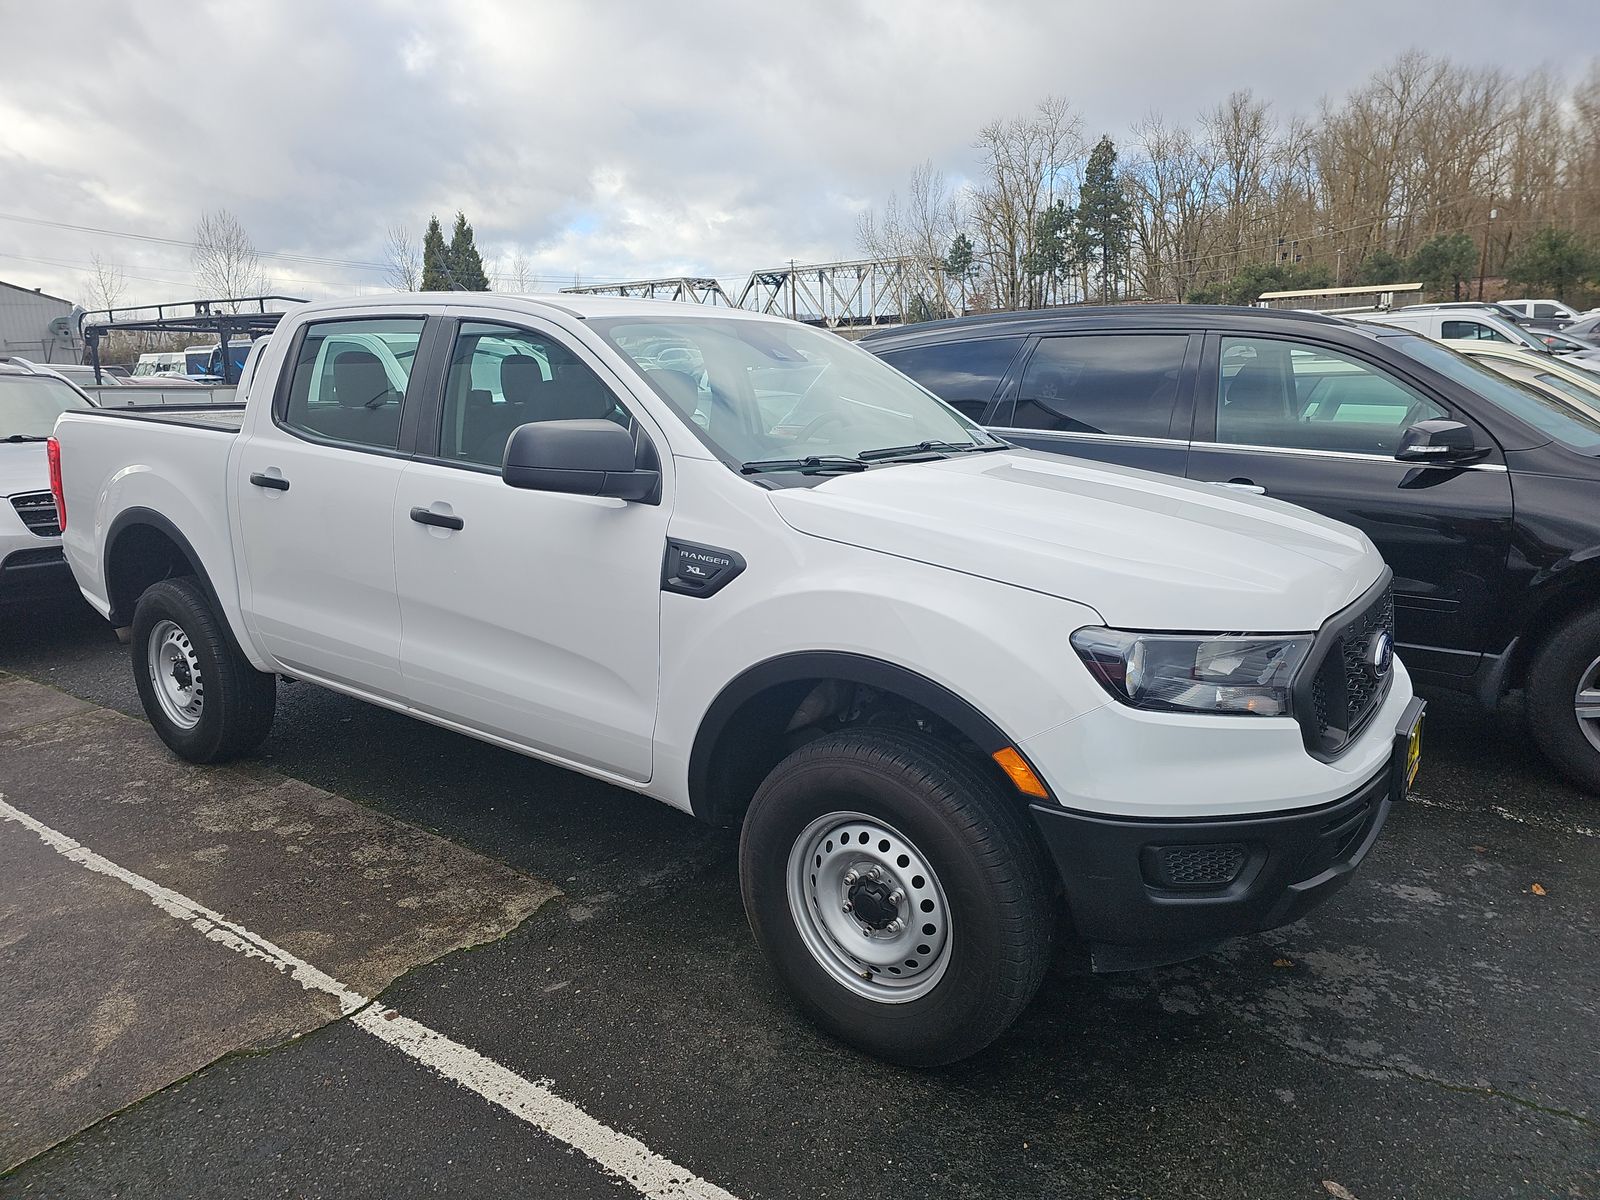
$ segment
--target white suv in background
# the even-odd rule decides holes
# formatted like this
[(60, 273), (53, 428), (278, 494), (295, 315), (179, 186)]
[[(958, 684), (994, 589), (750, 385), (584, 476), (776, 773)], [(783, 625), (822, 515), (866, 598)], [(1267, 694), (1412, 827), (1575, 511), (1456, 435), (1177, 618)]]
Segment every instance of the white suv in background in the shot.
[(1525, 347), (1548, 353), (1548, 347), (1534, 335), (1487, 308), (1444, 306), (1427, 308), (1419, 307), (1377, 313), (1345, 314), (1349, 319), (1372, 322), (1410, 330), (1439, 341), (1491, 341)]
[(1579, 319), (1581, 314), (1563, 302), (1551, 299), (1515, 299), (1499, 301), (1501, 305), (1514, 310), (1546, 327), (1559, 328)]
[(0, 607), (53, 594), (71, 596), (76, 590), (63, 556), (56, 506), (51, 492), (46, 443), (58, 417), (64, 412), (92, 407), (86, 395), (53, 371), (20, 358), (0, 356), (0, 498)]

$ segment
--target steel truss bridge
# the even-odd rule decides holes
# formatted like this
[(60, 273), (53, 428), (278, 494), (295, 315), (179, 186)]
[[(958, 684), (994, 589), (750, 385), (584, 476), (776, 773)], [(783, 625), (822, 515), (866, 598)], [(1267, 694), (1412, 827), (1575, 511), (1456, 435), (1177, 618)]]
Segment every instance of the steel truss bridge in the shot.
[(892, 325), (956, 315), (950, 300), (949, 284), (940, 271), (919, 259), (907, 257), (887, 260), (867, 259), (817, 264), (794, 264), (752, 272), (734, 301), (716, 279), (692, 277), (667, 278), (612, 284), (583, 285), (562, 289), (565, 293), (605, 295), (685, 301), (783, 316), (831, 329)]

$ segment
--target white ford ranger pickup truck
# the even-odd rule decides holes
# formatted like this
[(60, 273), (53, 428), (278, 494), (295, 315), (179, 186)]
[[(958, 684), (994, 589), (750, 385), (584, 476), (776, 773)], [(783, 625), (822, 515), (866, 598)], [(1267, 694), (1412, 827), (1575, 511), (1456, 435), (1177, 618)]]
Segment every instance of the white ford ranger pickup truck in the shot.
[(242, 411), (67, 411), (56, 424), (56, 490), (69, 566), (88, 601), (130, 637), (135, 678), (149, 721), (177, 755), (207, 763), (251, 752), (269, 732), (279, 674), (312, 682), (658, 798), (709, 822), (739, 826), (742, 897), (757, 941), (801, 1008), (840, 1039), (900, 1063), (942, 1064), (976, 1052), (1002, 1033), (1030, 1001), (1056, 948), (1105, 971), (1175, 961), (1299, 917), (1350, 879), (1415, 769), (1422, 708), (1392, 651), (1390, 573), (1362, 533), (1291, 506), (1218, 487), (1011, 449), (874, 357), (829, 332), (750, 313), (608, 298), (422, 294), (306, 305), (285, 318), (255, 363)]

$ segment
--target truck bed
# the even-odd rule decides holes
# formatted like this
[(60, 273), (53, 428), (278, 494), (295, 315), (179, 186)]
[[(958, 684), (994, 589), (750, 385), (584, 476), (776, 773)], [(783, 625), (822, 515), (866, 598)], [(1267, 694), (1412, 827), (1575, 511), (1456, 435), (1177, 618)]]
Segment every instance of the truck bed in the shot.
[(245, 411), (243, 405), (198, 404), (194, 405), (158, 405), (122, 407), (113, 409), (75, 410), (85, 415), (93, 415), (146, 423), (174, 425), (237, 434), (241, 428)]

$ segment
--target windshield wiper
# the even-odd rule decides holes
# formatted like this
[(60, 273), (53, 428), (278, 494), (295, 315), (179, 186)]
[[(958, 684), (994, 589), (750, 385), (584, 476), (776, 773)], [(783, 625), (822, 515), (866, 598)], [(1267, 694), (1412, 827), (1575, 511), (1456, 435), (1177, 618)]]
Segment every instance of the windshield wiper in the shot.
[(769, 471), (793, 471), (803, 473), (813, 473), (827, 471), (857, 471), (867, 469), (869, 464), (861, 458), (836, 455), (812, 455), (795, 458), (756, 460), (743, 463), (739, 470), (744, 474), (754, 474)]
[(48, 435), (35, 435), (23, 434), (17, 433), (0, 438), (0, 443), (44, 442), (48, 440)]
[(963, 443), (931, 440), (912, 445), (865, 450), (859, 454), (859, 458), (866, 461), (889, 459), (912, 455), (925, 455), (942, 457), (949, 453), (982, 452), (1009, 448), (1005, 443), (997, 441), (993, 444)]

